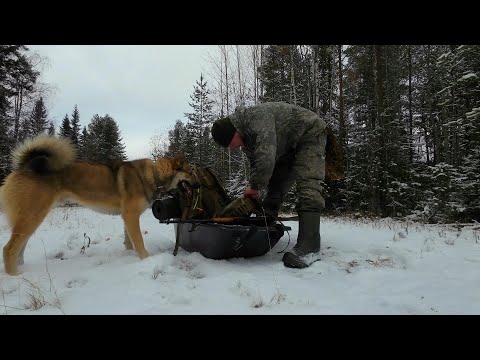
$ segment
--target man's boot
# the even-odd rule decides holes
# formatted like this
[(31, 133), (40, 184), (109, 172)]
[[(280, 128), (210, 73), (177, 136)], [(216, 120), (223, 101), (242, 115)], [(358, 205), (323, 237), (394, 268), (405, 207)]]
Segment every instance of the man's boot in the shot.
[(319, 231), (320, 223), (320, 212), (298, 212), (299, 220), (299, 230), (297, 239), (297, 243), (290, 252), (285, 253), (282, 259), (283, 262), (286, 267), (295, 268), (305, 268), (310, 266), (315, 261), (319, 260), (320, 248), (320, 235)]

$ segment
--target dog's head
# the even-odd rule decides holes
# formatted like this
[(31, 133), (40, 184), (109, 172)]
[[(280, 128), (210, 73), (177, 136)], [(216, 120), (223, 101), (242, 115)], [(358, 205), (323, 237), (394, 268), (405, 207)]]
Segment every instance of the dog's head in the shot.
[[(172, 157), (165, 158), (170, 165), (170, 171), (169, 176), (165, 176), (165, 184), (164, 182), (165, 191), (170, 191), (177, 187), (182, 181), (186, 181), (190, 184), (195, 184), (196, 180), (193, 173), (193, 169), (189, 162), (186, 159), (183, 153), (179, 152), (176, 156)], [(165, 169), (160, 169), (159, 169), (161, 173)], [(162, 175), (166, 175), (165, 173)]]

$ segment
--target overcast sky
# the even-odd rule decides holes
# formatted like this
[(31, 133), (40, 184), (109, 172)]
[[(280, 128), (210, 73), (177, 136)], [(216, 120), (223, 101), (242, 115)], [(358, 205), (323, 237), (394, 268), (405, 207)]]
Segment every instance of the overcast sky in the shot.
[(65, 113), (71, 116), (75, 103), (79, 108), (81, 126), (87, 125), (95, 114), (102, 116), (108, 114), (117, 120), (129, 159), (149, 156), (150, 140), (152, 135), (166, 132), (172, 128), (177, 118), (185, 122), (184, 112), (190, 112), (191, 108), (188, 104), (196, 82), (208, 67), (207, 52), (214, 50), (215, 46), (189, 45), (115, 45), (111, 46), (101, 45), (28, 45), (29, 49), (49, 58), (49, 67), (43, 71), (41, 81), (54, 85), (57, 89), (56, 93), (47, 103), (50, 118), (55, 122), (57, 132)]

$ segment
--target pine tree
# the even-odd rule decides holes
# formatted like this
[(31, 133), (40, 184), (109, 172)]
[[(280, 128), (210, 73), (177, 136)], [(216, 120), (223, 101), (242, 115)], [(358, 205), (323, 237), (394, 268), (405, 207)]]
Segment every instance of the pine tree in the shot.
[(53, 122), (51, 120), (49, 123), (48, 129), (48, 133), (49, 135), (54, 136), (55, 134), (55, 126)]
[(209, 98), (209, 91), (207, 87), (207, 83), (201, 73), (200, 81), (196, 81), (196, 85), (194, 87), (194, 93), (190, 97), (192, 101), (188, 104), (193, 108), (193, 113), (185, 113), (185, 115), (188, 119), (186, 126), (187, 132), (186, 137), (187, 155), (189, 160), (204, 165), (209, 151), (209, 142), (208, 133), (206, 134), (205, 130), (213, 121), (212, 109), (214, 101)]
[(38, 73), (34, 71), (32, 65), (25, 56), (24, 51), (29, 49), (22, 45), (0, 45), (0, 183), (10, 170), (10, 154), (13, 147), (17, 142), (20, 123), (19, 109), (22, 109), (22, 103), (23, 95), (31, 90), (37, 79)]
[(166, 154), (168, 156), (175, 156), (178, 152), (183, 151), (185, 152), (184, 147), (186, 130), (185, 126), (181, 120), (177, 120), (175, 124), (174, 129), (169, 131), (168, 134), (169, 145), (168, 150)]
[(412, 166), (411, 156), (413, 149), (409, 134), (409, 118), (407, 97), (409, 88), (405, 86), (408, 80), (408, 46), (394, 45), (383, 47), (384, 72), (383, 79), (383, 87), (384, 95), (381, 137), (380, 143), (382, 170), (384, 177), (381, 191), (383, 200), (382, 211), (382, 216), (392, 216), (405, 215), (415, 199), (410, 196), (411, 190), (411, 174), (410, 170)]
[(20, 128), (21, 118), (25, 101), (31, 94), (37, 79), (39, 72), (34, 70), (32, 63), (27, 57), (25, 52), (29, 49), (23, 45), (0, 45), (0, 119), (8, 113), (6, 112), (13, 111), (8, 115), (13, 127), (12, 131), (13, 143), (17, 142)]
[(68, 114), (66, 114), (63, 120), (59, 130), (59, 136), (70, 139), (72, 134), (72, 130), (69, 119)]
[(348, 170), (346, 184), (347, 210), (356, 210), (370, 211), (374, 208), (373, 204), (376, 200), (376, 195), (378, 172), (377, 168), (378, 164), (375, 157), (375, 150), (373, 146), (374, 134), (375, 105), (374, 61), (373, 46), (354, 45), (345, 50), (349, 62), (345, 74), (345, 101), (346, 111), (352, 121), (347, 124), (348, 134), (347, 140), (349, 157), (346, 165)]
[(84, 126), (81, 134), (80, 134), (78, 147), (79, 149), (78, 154), (80, 159), (85, 160), (87, 160), (90, 156), (88, 152), (89, 145), (88, 143), (89, 139), (88, 137), (89, 135), (86, 126)]
[(30, 133), (31, 136), (35, 136), (48, 130), (49, 123), (47, 117), (47, 111), (44, 104), (42, 96), (35, 104), (29, 123)]
[(106, 116), (101, 117), (95, 114), (88, 126), (88, 133), (87, 140), (85, 143), (85, 155), (87, 156), (86, 160), (102, 163), (107, 163), (116, 160), (126, 160), (125, 146), (122, 142), (122, 140), (118, 126), (115, 120), (107, 114)]
[(290, 60), (290, 51), (289, 46), (271, 45), (264, 50), (263, 64), (259, 69), (259, 75), (264, 88), (264, 92), (260, 99), (261, 102), (274, 101), (280, 101), (289, 102), (290, 98), (290, 92), (288, 91), (290, 72), (290, 68), (289, 64)]
[(460, 180), (458, 179), (462, 194), (463, 202), (466, 208), (465, 211), (469, 219), (468, 220), (472, 219), (480, 223), (480, 139), (480, 105), (477, 101), (477, 105), (471, 111), (466, 113), (466, 120), (470, 123), (467, 128), (469, 136), (469, 150), (460, 169), (462, 175)]
[(21, 142), (28, 138), (32, 136), (31, 131), (30, 117), (26, 117), (21, 120), (17, 135), (17, 138), (18, 142)]
[(438, 94), (442, 88), (441, 78), (438, 67), (437, 60), (442, 51), (442, 46), (432, 45), (416, 45), (410, 47), (410, 59), (405, 60), (409, 68), (408, 103), (409, 131), (412, 135), (409, 142), (413, 145), (409, 157), (414, 161), (409, 171), (410, 181), (402, 199), (406, 199), (410, 202), (409, 210), (421, 220), (432, 221), (436, 205), (433, 201), (434, 197), (432, 187), (433, 172), (436, 164), (441, 162), (440, 157), (442, 153), (439, 141), (442, 128), (438, 121), (438, 115), (440, 111), (438, 104)]
[(461, 194), (463, 207), (457, 207), (457, 216), (462, 215), (466, 216), (466, 220), (480, 220), (480, 106), (480, 45), (462, 45), (451, 47), (449, 52), (439, 60), (439, 65), (444, 68), (448, 77), (449, 95), (441, 105), (446, 117), (446, 126), (449, 132), (446, 138), (448, 153), (447, 159), (458, 171), (458, 176), (453, 181), (456, 185), (454, 190)]
[(73, 145), (78, 145), (79, 141), (80, 133), (80, 117), (77, 105), (75, 105), (70, 122), (71, 129), (70, 138), (72, 141)]

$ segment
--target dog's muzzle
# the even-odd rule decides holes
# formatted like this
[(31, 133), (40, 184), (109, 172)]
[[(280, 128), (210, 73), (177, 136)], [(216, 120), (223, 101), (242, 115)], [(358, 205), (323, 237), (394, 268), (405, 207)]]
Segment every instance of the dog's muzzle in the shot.
[(199, 182), (189, 183), (188, 181), (184, 180), (183, 180), (179, 182), (178, 187), (179, 189), (183, 194), (191, 196), (194, 189), (199, 189), (201, 185)]

